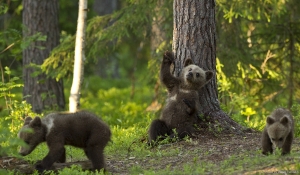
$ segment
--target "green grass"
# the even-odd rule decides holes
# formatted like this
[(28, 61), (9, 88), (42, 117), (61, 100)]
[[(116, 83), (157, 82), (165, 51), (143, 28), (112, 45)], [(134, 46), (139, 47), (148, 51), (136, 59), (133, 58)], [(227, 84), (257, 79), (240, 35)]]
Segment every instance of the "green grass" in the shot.
[[(234, 154), (222, 161), (218, 162), (210, 161), (204, 158), (215, 155), (214, 150), (204, 150), (200, 148), (196, 149), (190, 150), (179, 144), (173, 143), (162, 145), (152, 148), (147, 145), (147, 132), (149, 125), (153, 119), (158, 116), (154, 113), (145, 111), (151, 102), (153, 97), (153, 87), (148, 86), (145, 82), (138, 82), (133, 89), (130, 82), (122, 80), (105, 80), (95, 77), (91, 77), (86, 80), (82, 89), (81, 104), (81, 108), (95, 113), (101, 117), (110, 127), (112, 131), (112, 140), (105, 149), (105, 153), (107, 160), (123, 161), (128, 174), (160, 174), (164, 175), (173, 174), (239, 174), (267, 168), (274, 167), (280, 170), (289, 170), (292, 164), (293, 171), (300, 172), (300, 161), (299, 144), (294, 152), (288, 156), (279, 156), (279, 154), (267, 156), (261, 155), (260, 151), (256, 150)], [(46, 144), (41, 144), (29, 155), (23, 158), (33, 164), (35, 161), (40, 160), (47, 154), (48, 150)], [(73, 147), (67, 146), (67, 161), (72, 161), (87, 160), (82, 150)], [(67, 168), (58, 172), (58, 174), (92, 174), (91, 172), (82, 170), (79, 166), (74, 166)], [(264, 123), (260, 120), (251, 120), (250, 122), (242, 124), (261, 129)], [(16, 138), (16, 131), (9, 133), (1, 132), (0, 139)], [(6, 151), (11, 155), (19, 157), (16, 153), (18, 143), (9, 147), (14, 151)], [(193, 145), (193, 141), (186, 138), (186, 144)], [(168, 158), (173, 158), (178, 162), (166, 162)], [(10, 120), (4, 120), (3, 116), (0, 121), (5, 121), (2, 126)], [(15, 173), (5, 171), (6, 175)], [(71, 85), (67, 83), (66, 89)], [(68, 91), (66, 90), (66, 97), (68, 97)], [(10, 145), (13, 141), (5, 143)], [(1, 175), (5, 170), (0, 170)], [(103, 174), (103, 172), (95, 173), (96, 174)], [(300, 125), (297, 119), (297, 125)], [(54, 174), (52, 171), (48, 174)]]

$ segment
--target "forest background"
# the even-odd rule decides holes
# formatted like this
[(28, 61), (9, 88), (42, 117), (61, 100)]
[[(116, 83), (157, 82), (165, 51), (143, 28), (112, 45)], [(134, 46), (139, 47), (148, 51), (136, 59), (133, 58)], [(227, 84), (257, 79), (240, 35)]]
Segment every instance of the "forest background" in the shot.
[[(158, 117), (166, 95), (165, 89), (159, 82), (159, 69), (163, 52), (172, 48), (173, 12), (173, 1), (166, 1), (130, 0), (122, 1), (88, 0), (89, 5), (87, 29), (86, 52), (84, 79), (81, 91), (81, 109), (86, 109), (95, 113), (111, 126), (115, 138), (123, 137), (133, 142), (138, 139), (147, 137), (147, 129), (150, 123), (154, 118)], [(223, 109), (236, 121), (243, 125), (260, 131), (264, 126), (266, 116), (274, 109), (279, 106), (291, 109), (295, 117), (298, 118), (300, 97), (299, 85), (300, 81), (300, 2), (296, 0), (255, 0), (251, 1), (229, 0), (216, 0), (217, 55), (217, 77), (219, 97)], [(31, 110), (31, 106), (24, 101), (22, 95), (22, 52), (33, 40), (45, 40), (44, 36), (39, 34), (26, 38), (22, 37), (22, 1), (18, 0), (0, 2), (0, 63), (2, 80), (0, 88), (0, 118), (1, 126), (0, 130), (1, 154), (14, 154), (17, 150), (17, 145), (24, 144), (15, 137), (26, 115), (35, 115)], [(75, 35), (77, 22), (78, 3), (71, 1), (59, 1), (59, 13), (60, 45), (53, 50), (49, 58), (41, 65), (35, 65), (38, 75), (41, 71), (54, 78), (63, 79), (65, 96), (69, 97), (73, 67)], [(42, 115), (47, 113), (58, 109), (46, 109)], [(299, 127), (296, 127), (296, 136), (300, 134)], [(300, 120), (296, 121), (296, 125), (300, 126)]]

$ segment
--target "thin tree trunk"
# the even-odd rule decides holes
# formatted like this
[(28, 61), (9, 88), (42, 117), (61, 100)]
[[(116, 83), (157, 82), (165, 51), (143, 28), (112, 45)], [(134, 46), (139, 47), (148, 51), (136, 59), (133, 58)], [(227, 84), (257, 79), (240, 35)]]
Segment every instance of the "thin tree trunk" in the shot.
[[(216, 72), (216, 41), (215, 34), (216, 36), (215, 19), (215, 0), (188, 0), (184, 1), (180, 0), (174, 0), (173, 8), (174, 18), (173, 41), (173, 51), (176, 59), (175, 64), (175, 74), (177, 77), (182, 69), (184, 60), (190, 58), (199, 66), (205, 70), (211, 70)], [(204, 116), (206, 126), (209, 123), (216, 127), (220, 127), (225, 131), (240, 133), (242, 127), (231, 119), (228, 115), (221, 110), (219, 101), (218, 100), (218, 95), (216, 79), (216, 74), (211, 82), (204, 86), (199, 93), (200, 107), (199, 115)]]
[[(63, 110), (65, 107), (65, 103), (63, 87), (63, 80), (55, 81), (57, 80), (49, 78), (44, 74), (42, 73), (37, 76), (33, 76), (33, 73), (37, 71), (32, 67), (28, 65), (33, 64), (41, 65), (44, 61), (49, 55), (52, 49), (59, 44), (58, 12), (58, 0), (47, 1), (41, 0), (23, 0), (23, 23), (25, 27), (23, 31), (24, 38), (31, 36), (39, 32), (47, 37), (47, 41), (36, 41), (32, 42), (30, 46), (23, 51), (23, 76), (24, 82), (23, 95), (27, 102), (32, 105), (32, 110), (37, 113), (41, 113), (43, 109), (57, 109)], [(43, 49), (39, 48), (42, 47)]]
[(72, 112), (76, 112), (80, 106), (80, 92), (82, 81), (83, 81), (84, 65), (83, 65), (85, 58), (84, 48), (85, 44), (85, 30), (86, 26), (87, 8), (87, 0), (79, 0), (79, 9), (77, 27), (76, 39), (75, 48), (75, 55), (73, 76), (73, 80), (69, 99), (69, 111)]

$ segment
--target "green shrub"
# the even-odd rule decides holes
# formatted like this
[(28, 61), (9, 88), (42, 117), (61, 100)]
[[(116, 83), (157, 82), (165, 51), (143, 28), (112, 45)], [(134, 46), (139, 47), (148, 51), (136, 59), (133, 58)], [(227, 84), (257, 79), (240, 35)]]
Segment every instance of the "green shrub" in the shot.
[[(89, 110), (101, 116), (103, 120), (109, 124), (110, 126), (114, 126), (118, 125), (125, 128), (130, 127), (138, 123), (147, 123), (149, 119), (149, 112), (146, 112), (146, 109), (149, 105), (152, 99), (152, 91), (151, 87), (140, 85), (136, 85), (134, 89), (131, 86), (121, 87), (125, 84), (130, 84), (128, 83), (124, 83), (123, 80), (118, 81), (116, 80), (111, 83), (115, 84), (121, 84), (119, 88), (115, 87), (104, 89), (100, 87), (106, 82), (99, 78), (89, 78), (98, 83), (95, 83), (91, 86), (86, 87), (83, 91), (81, 99), (81, 109)], [(98, 88), (95, 86), (98, 85)], [(92, 90), (89, 89), (92, 88)]]
[(2, 80), (0, 83), (0, 98), (4, 99), (6, 108), (0, 113), (0, 121), (1, 125), (0, 130), (0, 155), (11, 154), (16, 154), (17, 148), (20, 145), (24, 145), (24, 142), (17, 138), (17, 133), (21, 127), (23, 123), (23, 119), (28, 115), (35, 115), (31, 110), (31, 106), (24, 101), (20, 101), (19, 88), (23, 86), (18, 77), (12, 75), (11, 70), (7, 67), (5, 67), (3, 78), (5, 77), (6, 81)]

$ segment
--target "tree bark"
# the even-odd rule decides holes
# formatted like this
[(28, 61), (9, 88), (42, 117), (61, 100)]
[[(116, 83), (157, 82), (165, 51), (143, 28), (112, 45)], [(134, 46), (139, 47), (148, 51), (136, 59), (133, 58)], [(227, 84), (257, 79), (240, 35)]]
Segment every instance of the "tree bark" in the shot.
[[(23, 33), (24, 38), (31, 36), (39, 32), (47, 37), (46, 41), (33, 41), (30, 46), (23, 51), (23, 76), (24, 82), (23, 95), (27, 102), (32, 105), (32, 110), (37, 113), (41, 113), (43, 109), (56, 109), (63, 110), (65, 107), (65, 101), (63, 87), (63, 80), (55, 81), (57, 80), (49, 78), (44, 74), (42, 73), (37, 76), (31, 75), (36, 71), (33, 67), (29, 66), (31, 63), (41, 65), (44, 61), (49, 55), (52, 49), (59, 44), (58, 12), (58, 0), (45, 1), (43, 0), (23, 0), (23, 24), (25, 27)], [(43, 46), (43, 49), (38, 48)]]
[(87, 8), (87, 0), (79, 0), (79, 9), (78, 16), (77, 29), (76, 36), (74, 66), (73, 76), (73, 80), (69, 99), (69, 111), (72, 112), (76, 112), (77, 110), (80, 106), (80, 93), (81, 85), (83, 81), (84, 65), (83, 65), (85, 58), (85, 54), (84, 50), (85, 44), (85, 32), (86, 28)]
[[(176, 60), (175, 63), (175, 69), (174, 73), (177, 77), (183, 68), (184, 59), (191, 58), (195, 64), (206, 70), (211, 70), (216, 73), (216, 45), (215, 8), (215, 0), (188, 0), (184, 1), (180, 0), (174, 0), (173, 9), (174, 18), (173, 43), (172, 49)], [(226, 113), (221, 110), (218, 95), (216, 79), (216, 75), (214, 77), (207, 85), (203, 87), (199, 93), (200, 107), (199, 116), (204, 117), (202, 125), (205, 125), (210, 128), (217, 128), (227, 132), (241, 133), (243, 128), (229, 117)]]

